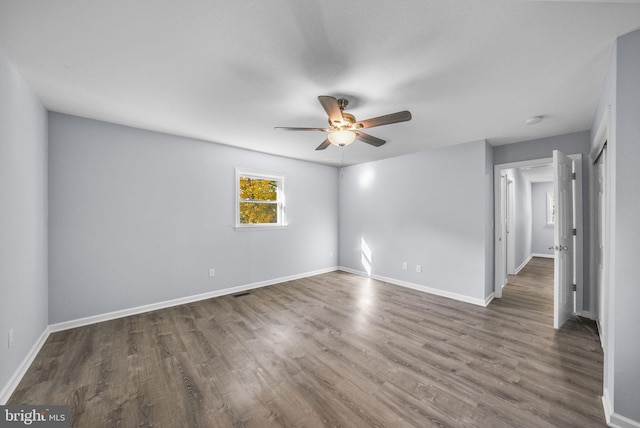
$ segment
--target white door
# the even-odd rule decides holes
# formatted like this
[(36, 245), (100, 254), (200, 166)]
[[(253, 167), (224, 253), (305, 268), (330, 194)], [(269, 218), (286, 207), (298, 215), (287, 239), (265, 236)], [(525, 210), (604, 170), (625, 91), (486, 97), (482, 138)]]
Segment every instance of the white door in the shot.
[(556, 150), (553, 153), (555, 201), (556, 200), (554, 239), (555, 258), (554, 263), (554, 328), (559, 329), (573, 313), (574, 303), (572, 286), (574, 278), (573, 257), (573, 183), (572, 179), (573, 169), (573, 161), (562, 153)]

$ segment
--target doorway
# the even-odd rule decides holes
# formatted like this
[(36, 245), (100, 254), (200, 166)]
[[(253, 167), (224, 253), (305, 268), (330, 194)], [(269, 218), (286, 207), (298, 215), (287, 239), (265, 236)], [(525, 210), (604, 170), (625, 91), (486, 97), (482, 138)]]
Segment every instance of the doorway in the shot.
[[(509, 220), (514, 218), (512, 209), (518, 196), (514, 198), (509, 188), (513, 189), (518, 193), (517, 185), (508, 186), (508, 171), (515, 169), (524, 169), (542, 171), (543, 167), (553, 163), (553, 158), (542, 158), (533, 160), (496, 165), (494, 167), (495, 234), (494, 238), (495, 246), (495, 273), (494, 298), (502, 298), (502, 289), (507, 285), (508, 275), (516, 273), (525, 266), (538, 251), (534, 252), (531, 242), (522, 242), (517, 246), (507, 244), (512, 243), (517, 235), (519, 228), (531, 228), (531, 224), (523, 225), (519, 223), (515, 225)], [(569, 296), (575, 305), (570, 312), (583, 313), (582, 302), (583, 291), (582, 270), (583, 262), (582, 215), (582, 154), (570, 156), (575, 178), (573, 186), (573, 199), (571, 205), (575, 214), (573, 218), (573, 228), (576, 228), (572, 247), (576, 249), (571, 255), (571, 261), (575, 268), (571, 270), (572, 276), (569, 280), (569, 287), (575, 284), (574, 292), (569, 288)], [(560, 327), (562, 315), (556, 314), (554, 318), (554, 326)], [(562, 296), (563, 289), (554, 284), (555, 296)], [(529, 183), (529, 193), (527, 197), (531, 198), (531, 186)], [(555, 298), (559, 302), (565, 299)], [(554, 251), (548, 256), (553, 257)], [(514, 264), (512, 257), (516, 260)]]

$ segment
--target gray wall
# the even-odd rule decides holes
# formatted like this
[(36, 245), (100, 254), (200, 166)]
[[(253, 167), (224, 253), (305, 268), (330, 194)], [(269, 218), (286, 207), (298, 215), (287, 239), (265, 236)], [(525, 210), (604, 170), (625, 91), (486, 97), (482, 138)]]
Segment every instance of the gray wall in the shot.
[(554, 185), (552, 181), (547, 183), (531, 183), (531, 190), (532, 220), (532, 253), (537, 254), (554, 255), (554, 251), (548, 249), (554, 245), (554, 226), (547, 226), (547, 193), (554, 193)]
[[(3, 398), (3, 390), (48, 325), (47, 301), (48, 297), (47, 282), (47, 114), (45, 108), (8, 61), (0, 53), (0, 403)], [(14, 344), (8, 349), (8, 331), (14, 328)]]
[(609, 308), (608, 343), (605, 358), (605, 387), (614, 415), (629, 419), (640, 425), (640, 407), (637, 402), (640, 395), (640, 371), (637, 364), (640, 359), (640, 342), (638, 332), (640, 313), (637, 308), (640, 297), (640, 264), (637, 259), (640, 252), (640, 194), (637, 187), (640, 182), (640, 120), (640, 81), (638, 77), (640, 70), (640, 30), (618, 38), (617, 48), (603, 88), (592, 131), (595, 136), (607, 105), (611, 105), (610, 137), (607, 152), (609, 162), (610, 210), (610, 250), (608, 283), (609, 291)]
[(640, 358), (640, 336), (637, 331), (640, 324), (640, 312), (637, 307), (640, 300), (640, 265), (639, 261), (640, 247), (640, 193), (637, 188), (640, 181), (640, 78), (640, 71), (640, 30), (619, 38), (618, 53), (616, 147), (616, 158), (615, 182), (617, 198), (614, 208), (616, 241), (614, 250), (616, 259), (615, 278), (614, 318), (615, 328), (615, 380), (616, 386), (615, 411), (640, 423), (640, 406), (638, 406), (640, 394), (640, 371), (638, 362)]
[(496, 165), (500, 164), (546, 158), (551, 158), (555, 149), (567, 154), (583, 154), (582, 163), (583, 178), (582, 183), (583, 213), (583, 253), (584, 257), (583, 270), (583, 308), (590, 308), (590, 302), (589, 290), (590, 278), (589, 247), (590, 234), (589, 227), (590, 222), (589, 209), (590, 205), (589, 186), (589, 163), (588, 158), (591, 142), (591, 135), (590, 131), (585, 131), (524, 142), (494, 147), (494, 161)]
[[(343, 168), (340, 174), (339, 200), (340, 238), (340, 266), (363, 272), (361, 240), (365, 240), (372, 252), (372, 274), (478, 299), (485, 299), (493, 289), (493, 257), (486, 252), (494, 252), (491, 226), (493, 218), (492, 191), (491, 151), (485, 141), (471, 143)], [(422, 265), (422, 273), (416, 273), (416, 264)], [(408, 270), (402, 268), (402, 261), (408, 261)]]
[[(51, 112), (49, 119), (50, 298), (49, 321), (55, 323), (232, 287), (337, 267), (337, 168), (329, 167), (195, 140), (157, 133)], [(288, 229), (234, 231), (235, 199), (235, 167), (286, 174)], [(216, 277), (208, 278), (208, 268), (216, 268)]]

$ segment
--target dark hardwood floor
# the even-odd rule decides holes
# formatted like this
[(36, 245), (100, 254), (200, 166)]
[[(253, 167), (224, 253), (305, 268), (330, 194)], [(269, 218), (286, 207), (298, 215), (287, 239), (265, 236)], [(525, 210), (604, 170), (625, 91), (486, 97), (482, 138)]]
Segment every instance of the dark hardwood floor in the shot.
[(548, 260), (535, 259), (504, 289), (504, 297), (483, 308), (340, 272), (336, 272), (259, 289), (241, 297), (225, 296), (52, 334), (7, 404), (69, 404), (73, 427), (326, 427), (605, 427), (600, 396), (602, 385), (602, 352), (592, 324), (574, 317), (559, 331), (552, 329), (552, 296)]

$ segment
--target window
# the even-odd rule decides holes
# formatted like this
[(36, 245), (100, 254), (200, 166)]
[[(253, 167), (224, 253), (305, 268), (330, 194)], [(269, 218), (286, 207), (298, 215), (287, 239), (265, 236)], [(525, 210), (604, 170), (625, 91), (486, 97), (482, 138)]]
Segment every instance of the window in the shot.
[(547, 225), (555, 225), (556, 209), (555, 197), (554, 193), (547, 192), (546, 194), (547, 202)]
[(286, 226), (284, 195), (284, 176), (272, 174), (255, 173), (236, 169), (236, 228), (269, 228)]

